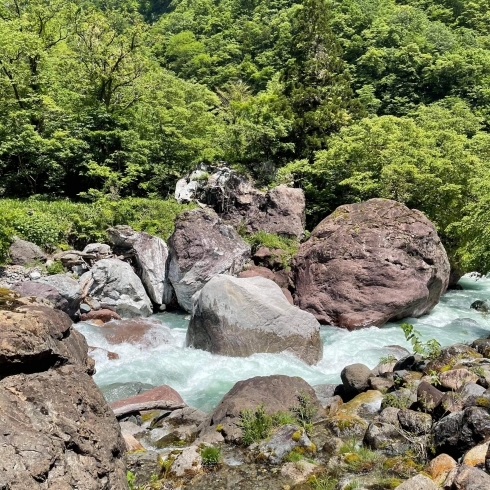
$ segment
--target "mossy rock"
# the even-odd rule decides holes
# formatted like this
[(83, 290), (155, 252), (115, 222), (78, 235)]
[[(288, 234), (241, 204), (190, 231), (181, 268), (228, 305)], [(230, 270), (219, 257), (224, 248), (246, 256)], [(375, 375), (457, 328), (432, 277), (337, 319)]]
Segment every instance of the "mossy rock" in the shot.
[(23, 304), (17, 300), (20, 298), (20, 294), (7, 288), (0, 288), (0, 310), (4, 310), (11, 311), (18, 307)]

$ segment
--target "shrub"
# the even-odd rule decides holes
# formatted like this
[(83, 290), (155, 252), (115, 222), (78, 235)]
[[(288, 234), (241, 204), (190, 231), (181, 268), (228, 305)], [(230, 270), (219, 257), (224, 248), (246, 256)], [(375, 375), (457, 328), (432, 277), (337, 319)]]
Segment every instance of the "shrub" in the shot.
[(222, 452), (220, 447), (208, 446), (202, 448), (200, 453), (202, 460), (202, 464), (205, 466), (215, 466), (221, 463), (222, 457)]
[(287, 268), (292, 258), (297, 252), (299, 247), (299, 243), (297, 239), (283, 237), (279, 235), (268, 233), (264, 231), (260, 231), (254, 234), (247, 234), (242, 230), (241, 234), (245, 241), (247, 241), (251, 246), (255, 250), (261, 246), (266, 247), (272, 250), (279, 249), (283, 251), (279, 257), (284, 268)]
[(265, 411), (265, 406), (261, 403), (255, 410), (247, 409), (240, 411), (240, 416), (239, 425), (242, 430), (242, 440), (245, 445), (249, 445), (269, 437), (272, 431), (274, 425), (272, 416), (268, 415)]
[(301, 393), (297, 396), (298, 404), (290, 408), (291, 412), (295, 415), (296, 420), (305, 430), (308, 435), (311, 435), (313, 428), (313, 418), (317, 410), (311, 403), (310, 398), (307, 394)]
[(407, 323), (403, 323), (400, 325), (404, 333), (406, 340), (411, 342), (413, 349), (414, 353), (419, 354), (426, 358), (433, 360), (440, 356), (441, 352), (441, 346), (439, 342), (435, 339), (431, 339), (426, 342), (422, 342), (420, 338), (420, 332), (414, 329), (413, 325)]
[(62, 261), (56, 260), (51, 264), (45, 267), (49, 275), (51, 275), (60, 274), (65, 272), (65, 270), (61, 262)]

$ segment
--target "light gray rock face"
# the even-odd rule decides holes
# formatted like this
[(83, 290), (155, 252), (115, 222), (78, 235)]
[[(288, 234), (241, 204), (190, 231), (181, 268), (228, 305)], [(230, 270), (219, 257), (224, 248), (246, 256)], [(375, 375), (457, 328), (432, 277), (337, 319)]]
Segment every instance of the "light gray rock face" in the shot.
[(251, 253), (250, 247), (238, 234), (232, 227), (224, 224), (214, 211), (207, 209), (195, 209), (183, 213), (176, 219), (175, 231), (169, 240), (170, 257), (169, 270), (169, 278), (175, 291), (178, 303), (184, 310), (191, 312), (193, 304), (192, 296), (201, 289), (210, 279), (219, 274), (238, 274), (243, 268)]
[(281, 352), (289, 352), (309, 364), (316, 364), (322, 357), (322, 343), (320, 337), (320, 325), (312, 314), (303, 311), (289, 303), (279, 287), (272, 281), (261, 277), (239, 278), (223, 275), (218, 275), (211, 279), (195, 298), (195, 302), (186, 340), (186, 345), (223, 355), (245, 357), (258, 352), (276, 353)]
[(144, 232), (136, 232), (131, 227), (124, 225), (120, 225), (107, 230), (112, 243), (118, 247), (125, 249), (132, 249), (135, 254), (135, 259), (138, 267), (137, 272), (140, 277), (149, 297), (155, 304), (160, 305), (170, 303), (172, 296), (172, 287), (167, 279), (167, 269), (168, 249), (166, 243), (161, 239)]
[(9, 249), (9, 254), (11, 263), (15, 265), (27, 265), (32, 264), (38, 262), (45, 262), (47, 258), (43, 251), (35, 244), (31, 242), (23, 240), (19, 238), (15, 238)]
[(49, 285), (57, 290), (61, 296), (66, 302), (66, 307), (62, 308), (69, 316), (73, 317), (78, 310), (82, 299), (81, 288), (77, 281), (68, 275), (66, 274), (55, 274), (57, 275), (45, 276), (37, 280), (38, 282)]
[(139, 278), (133, 271), (131, 267), (128, 263), (115, 259), (104, 259), (95, 263), (91, 270), (83, 275), (80, 279), (80, 284), (82, 291), (82, 297), (89, 296), (99, 301), (102, 306), (108, 306), (114, 309), (122, 317), (130, 317), (147, 316), (151, 315), (153, 311), (151, 302)]
[(282, 426), (270, 439), (259, 444), (258, 449), (262, 455), (275, 464), (281, 463), (284, 457), (297, 447), (301, 448), (312, 449), (312, 443), (304, 430), (294, 423)]

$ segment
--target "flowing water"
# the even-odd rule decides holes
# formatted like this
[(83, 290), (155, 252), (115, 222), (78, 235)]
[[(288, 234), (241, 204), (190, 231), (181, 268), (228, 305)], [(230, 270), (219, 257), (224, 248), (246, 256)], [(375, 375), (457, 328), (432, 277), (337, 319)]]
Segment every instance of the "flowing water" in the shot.
[[(406, 342), (399, 322), (352, 332), (333, 327), (322, 327), (321, 333), (324, 346), (323, 360), (315, 366), (309, 366), (291, 356), (283, 354), (256, 354), (246, 358), (236, 358), (214, 355), (207, 352), (185, 347), (185, 337), (188, 322), (183, 314), (163, 313), (153, 316), (170, 329), (170, 335), (157, 327), (149, 331), (140, 345), (126, 343), (115, 345), (108, 342), (104, 336), (104, 329), (82, 322), (75, 327), (86, 336), (89, 345), (103, 348), (115, 352), (121, 357), (117, 360), (108, 360), (106, 355), (99, 351), (94, 351), (97, 372), (94, 379), (111, 402), (108, 387), (116, 383), (142, 382), (155, 386), (166, 384), (174, 388), (188, 404), (206, 411), (212, 410), (223, 396), (237, 381), (260, 375), (282, 374), (301, 377), (311, 384), (332, 383), (340, 382), (340, 373), (343, 367), (349, 364), (360, 362), (372, 368), (379, 362), (380, 357), (396, 352), (395, 344), (410, 349), (410, 344)], [(490, 335), (490, 319), (470, 308), (471, 303), (478, 299), (490, 299), (490, 279), (485, 278), (477, 280), (465, 276), (460, 282), (464, 289), (448, 291), (430, 314), (418, 319), (406, 319), (402, 321), (414, 324), (424, 341), (434, 338), (444, 345), (469, 341)]]

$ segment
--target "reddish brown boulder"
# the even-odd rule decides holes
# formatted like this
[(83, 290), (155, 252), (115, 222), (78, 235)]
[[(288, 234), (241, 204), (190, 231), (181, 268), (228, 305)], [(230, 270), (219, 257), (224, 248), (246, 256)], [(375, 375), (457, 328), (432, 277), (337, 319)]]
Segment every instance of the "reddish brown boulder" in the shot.
[(102, 326), (104, 334), (108, 342), (112, 344), (119, 344), (127, 342), (133, 344), (137, 343), (149, 346), (153, 343), (152, 337), (148, 335), (151, 330), (158, 332), (158, 342), (164, 342), (170, 334), (169, 329), (161, 324), (158, 320), (146, 318), (138, 318), (136, 319), (131, 319), (115, 320), (107, 323)]
[(110, 404), (110, 405), (117, 417), (127, 416), (126, 415), (144, 410), (162, 409), (169, 408), (182, 408), (186, 405), (180, 395), (173, 389), (165, 384), (134, 396), (119, 400)]
[(241, 272), (237, 277), (242, 278), (258, 277), (263, 277), (270, 280), (274, 280), (275, 276), (274, 272), (269, 269), (265, 267), (257, 266), (253, 266)]
[(289, 412), (291, 407), (298, 406), (298, 396), (304, 396), (308, 398), (308, 402), (312, 408), (316, 410), (315, 418), (322, 414), (322, 407), (312, 387), (300, 377), (291, 377), (283, 375), (271, 375), (273, 376), (255, 377), (237, 382), (229, 392), (223, 398), (215, 409), (200, 426), (201, 436), (216, 433), (217, 427), (221, 426), (221, 431), (227, 442), (238, 442), (242, 436), (240, 425), (240, 412), (245, 409), (256, 410), (262, 403), (266, 412), (270, 414), (280, 411)]
[(450, 270), (448, 258), (434, 226), (421, 212), (409, 209), (398, 202), (382, 199), (373, 199), (363, 203), (341, 206), (314, 229), (308, 241), (302, 244), (296, 257), (294, 266), (296, 290), (296, 303), (300, 308), (313, 313), (320, 322), (352, 329), (384, 324), (388, 321), (411, 316), (418, 317), (429, 312), (438, 302), (441, 295), (447, 288)]
[(82, 321), (101, 320), (104, 323), (108, 322), (111, 320), (121, 320), (121, 317), (115, 312), (111, 310), (107, 309), (101, 309), (99, 310), (92, 310), (87, 313), (83, 313), (80, 317)]

